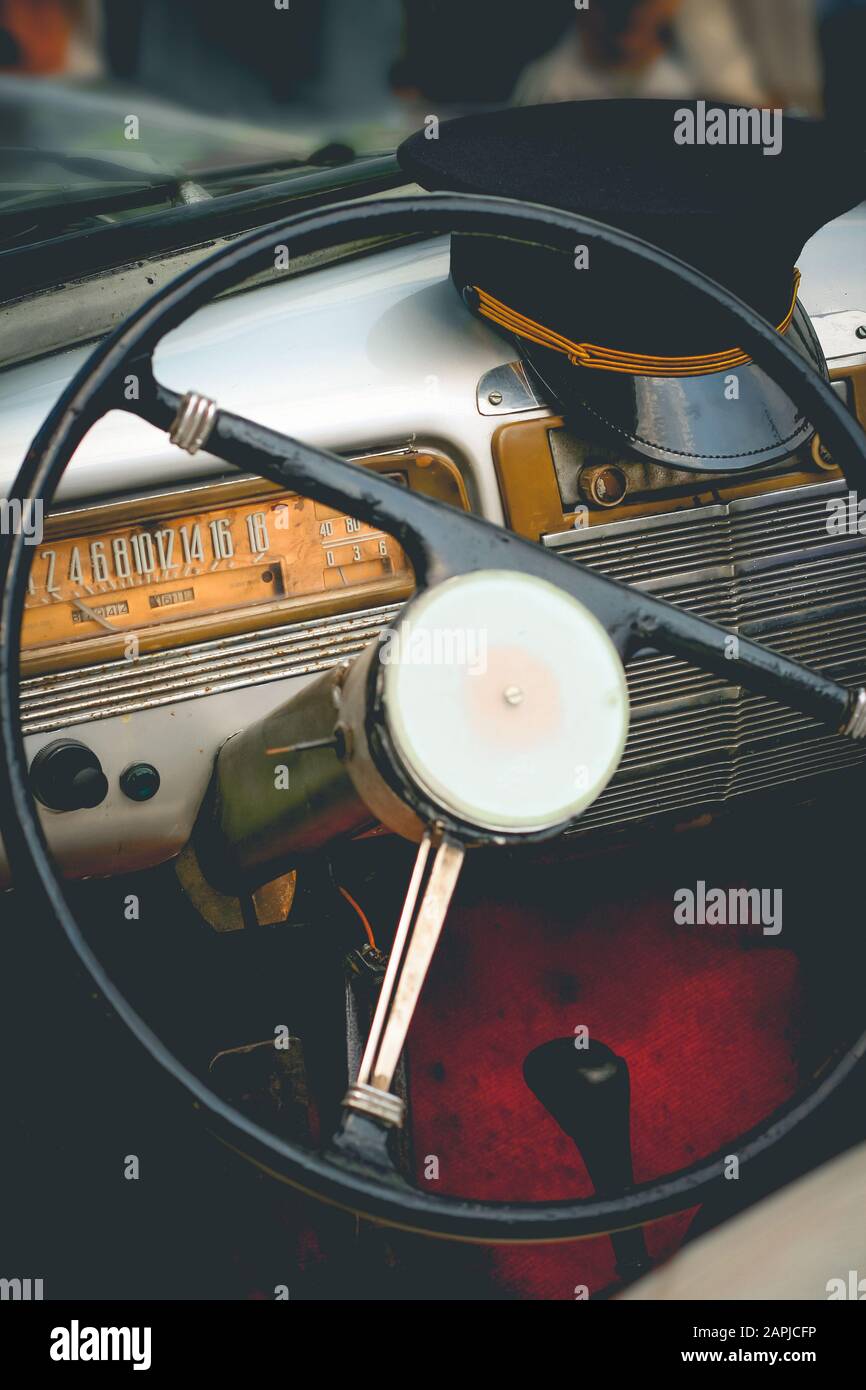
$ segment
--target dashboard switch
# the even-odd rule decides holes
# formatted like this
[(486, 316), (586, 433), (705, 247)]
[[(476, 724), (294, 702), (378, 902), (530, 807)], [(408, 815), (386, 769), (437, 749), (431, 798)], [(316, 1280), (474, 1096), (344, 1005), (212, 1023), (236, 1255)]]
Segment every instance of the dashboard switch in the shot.
[(61, 739), (48, 744), (37, 753), (30, 767), (30, 783), (34, 795), (44, 806), (57, 811), (69, 811), (95, 807), (103, 801), (108, 791), (108, 782), (97, 756), (89, 747), (75, 740)]
[(122, 792), (130, 799), (137, 802), (146, 802), (156, 795), (160, 785), (160, 776), (158, 771), (152, 764), (141, 762), (132, 764), (124, 770), (119, 779)]

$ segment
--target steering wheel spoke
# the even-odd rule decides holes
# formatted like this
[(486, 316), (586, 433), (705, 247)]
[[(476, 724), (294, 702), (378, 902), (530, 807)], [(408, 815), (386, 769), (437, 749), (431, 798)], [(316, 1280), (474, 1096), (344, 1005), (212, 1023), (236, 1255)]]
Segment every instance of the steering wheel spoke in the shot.
[(343, 1101), (346, 1109), (368, 1114), (390, 1126), (403, 1124), (403, 1103), (390, 1089), (427, 973), (434, 955), (465, 857), (463, 847), (434, 828), (426, 831), (421, 841), (357, 1077)]
[(732, 684), (766, 696), (822, 722), (832, 731), (856, 738), (866, 737), (863, 717), (857, 718), (857, 711), (865, 697), (862, 691), (851, 691), (837, 682), (771, 649), (657, 598), (634, 593), (635, 603), (631, 654), (643, 647), (680, 658)]
[(411, 562), (420, 588), (463, 571), (467, 540), (462, 522), (472, 524), (473, 519), (395, 484), (391, 480), (333, 454), (218, 407), (216, 402), (192, 390), (182, 396), (151, 378), (150, 387), (126, 407), (169, 434), (171, 441), (193, 453), (202, 449), (241, 470), (254, 473), (326, 505), (349, 511), (356, 519), (389, 532), (401, 543)]

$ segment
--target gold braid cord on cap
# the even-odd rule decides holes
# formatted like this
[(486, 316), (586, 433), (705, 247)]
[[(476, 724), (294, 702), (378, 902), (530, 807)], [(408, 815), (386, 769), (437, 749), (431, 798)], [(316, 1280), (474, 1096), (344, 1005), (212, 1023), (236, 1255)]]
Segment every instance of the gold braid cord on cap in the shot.
[[(738, 348), (719, 353), (680, 357), (658, 357), (621, 351), (589, 343), (577, 343), (523, 315), (477, 286), (469, 286), (476, 296), (479, 313), (500, 328), (541, 346), (563, 353), (576, 366), (621, 373), (634, 376), (683, 377), (712, 374), (748, 364), (753, 360)], [(781, 334), (786, 333), (791, 324), (796, 307), (801, 275), (796, 269), (791, 305), (787, 314), (776, 330)]]

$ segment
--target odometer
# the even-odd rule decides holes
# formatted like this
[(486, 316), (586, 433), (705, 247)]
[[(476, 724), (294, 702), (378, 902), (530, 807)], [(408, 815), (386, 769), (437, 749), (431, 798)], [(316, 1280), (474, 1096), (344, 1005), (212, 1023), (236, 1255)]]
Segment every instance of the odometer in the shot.
[[(208, 618), (268, 609), (274, 620), (306, 603), (311, 611), (339, 611), (341, 595), (361, 601), (366, 590), (390, 592), (411, 584), (411, 572), (401, 547), (386, 534), (312, 501), (272, 490), (253, 498), (178, 515), (166, 514), (134, 521), (127, 503), (123, 523), (104, 529), (82, 529), (76, 534), (53, 534), (36, 548), (23, 624), (23, 651), (34, 655), (100, 639), (124, 639), (182, 625), (185, 632), (205, 625)], [(94, 650), (103, 653), (104, 641)]]

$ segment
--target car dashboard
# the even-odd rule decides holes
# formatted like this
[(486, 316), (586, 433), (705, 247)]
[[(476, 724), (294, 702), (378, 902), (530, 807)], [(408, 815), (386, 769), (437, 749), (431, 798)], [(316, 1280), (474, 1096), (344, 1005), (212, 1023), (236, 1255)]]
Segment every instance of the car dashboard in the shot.
[[(155, 359), (156, 373), (170, 388), (205, 392), (222, 406), (389, 475), (400, 485), (485, 516), (576, 562), (648, 590), (855, 686), (866, 679), (866, 544), (840, 472), (819, 442), (774, 468), (712, 477), (624, 458), (576, 439), (502, 337), (469, 316), (449, 280), (447, 239), (390, 247), (216, 301), (165, 340)], [(108, 789), (96, 805), (40, 810), (46, 834), (64, 874), (77, 879), (147, 869), (178, 855), (189, 840), (220, 747), (228, 737), (284, 702), (305, 681), (359, 651), (393, 618), (412, 591), (412, 573), (398, 541), (367, 524), (249, 477), (230, 474), (204, 451), (192, 459), (147, 425), (114, 413), (98, 423), (79, 450), (35, 550), (22, 634), (21, 709), (29, 759), (63, 738), (84, 744), (105, 775)], [(661, 817), (682, 821), (709, 814), (750, 795), (799, 787), (805, 794), (862, 762), (861, 745), (834, 739), (811, 720), (648, 649), (628, 666), (632, 724), (621, 769), (571, 833), (603, 832)], [(805, 250), (802, 290), (839, 393), (866, 426), (866, 362), (852, 310), (866, 306), (866, 275), (852, 285), (853, 264), (838, 260), (863, 208), (825, 228)], [(8, 488), (41, 420), (89, 350), (79, 348), (7, 367), (0, 376), (0, 475)]]

